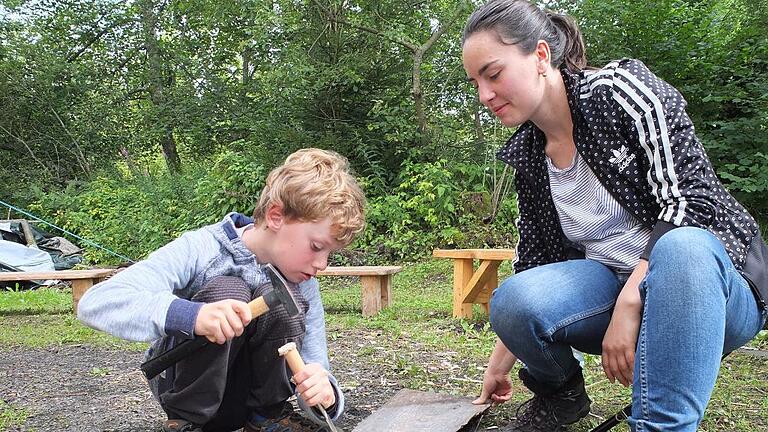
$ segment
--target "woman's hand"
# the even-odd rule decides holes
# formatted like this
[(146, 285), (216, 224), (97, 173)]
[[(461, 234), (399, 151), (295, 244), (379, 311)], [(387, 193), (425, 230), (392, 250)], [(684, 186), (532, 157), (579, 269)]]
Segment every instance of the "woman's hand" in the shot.
[(495, 404), (499, 404), (508, 401), (512, 395), (512, 387), (509, 373), (517, 359), (504, 345), (501, 340), (497, 340), (494, 350), (489, 360), (489, 364), (484, 373), (481, 395), (471, 403), (476, 404), (487, 404), (489, 400)]
[(617, 380), (626, 387), (632, 384), (636, 345), (641, 323), (642, 307), (639, 290), (639, 286), (647, 271), (648, 262), (640, 259), (640, 262), (628, 279), (620, 293), (613, 311), (612, 317), (602, 343), (602, 366), (607, 377), (612, 383)]
[(512, 387), (511, 380), (509, 376), (509, 372), (503, 373), (494, 372), (489, 368), (484, 373), (482, 390), (480, 396), (471, 403), (476, 404), (484, 404), (489, 402), (489, 401), (495, 404), (500, 404), (509, 400), (512, 395)]
[(326, 408), (333, 406), (336, 402), (335, 393), (328, 377), (329, 373), (319, 364), (313, 363), (308, 365), (298, 373), (292, 377), (296, 385), (296, 391), (309, 406), (315, 406), (319, 404)]
[(233, 300), (223, 300), (221, 301), (204, 304), (199, 311), (195, 323), (194, 331), (195, 335), (207, 337), (208, 340), (215, 343), (222, 344), (231, 339), (242, 334), (246, 325), (251, 321), (252, 317), (251, 311), (247, 304), (241, 301)]

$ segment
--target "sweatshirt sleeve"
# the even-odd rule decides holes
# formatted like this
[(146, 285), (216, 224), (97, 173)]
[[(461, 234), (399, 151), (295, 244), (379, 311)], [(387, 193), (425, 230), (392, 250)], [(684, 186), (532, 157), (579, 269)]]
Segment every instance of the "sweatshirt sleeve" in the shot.
[(170, 334), (191, 338), (194, 328), (194, 323), (201, 304), (178, 297), (175, 293), (184, 289), (201, 269), (208, 255), (219, 250), (213, 238), (202, 230), (187, 233), (150, 254), (147, 258), (131, 266), (88, 290), (78, 304), (77, 318), (88, 326), (124, 339), (136, 341), (151, 341)]
[(701, 143), (696, 136), (693, 123), (686, 112), (687, 103), (678, 90), (655, 75), (639, 60), (624, 60), (614, 65), (613, 74), (609, 79), (611, 83), (611, 94), (604, 112), (619, 111), (618, 118), (627, 141), (635, 144), (645, 152), (647, 163), (646, 178), (652, 194), (659, 206), (658, 217), (650, 238), (641, 257), (647, 259), (654, 244), (663, 234), (676, 227), (689, 226), (705, 228), (711, 224), (716, 212), (716, 205), (708, 191), (710, 181), (707, 177), (708, 160)]
[[(343, 412), (345, 404), (345, 399), (337, 380), (330, 372), (324, 310), (319, 290), (319, 285), (315, 277), (299, 285), (302, 292), (309, 304), (309, 308), (306, 317), (306, 331), (301, 349), (301, 355), (305, 363), (318, 363), (329, 372), (329, 379), (336, 396), (336, 405), (327, 410), (332, 420), (337, 420)], [(297, 398), (302, 409), (306, 412), (311, 413), (320, 421), (325, 422), (320, 413), (307, 406), (301, 398)]]

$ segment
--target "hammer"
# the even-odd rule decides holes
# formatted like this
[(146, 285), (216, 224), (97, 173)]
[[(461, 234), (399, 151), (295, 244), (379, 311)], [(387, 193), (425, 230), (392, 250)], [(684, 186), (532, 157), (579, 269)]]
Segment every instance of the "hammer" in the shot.
[[(305, 364), (298, 351), (295, 342), (289, 342), (279, 348), (278, 351), (279, 355), (284, 357), (294, 375), (304, 369)], [(331, 432), (338, 432), (338, 430), (331, 420), (324, 407), (320, 403), (320, 405), (315, 406), (323, 416)]]
[[(289, 290), (287, 282), (278, 270), (270, 264), (266, 264), (265, 268), (272, 285), (273, 289), (248, 303), (253, 319), (257, 318), (276, 306), (283, 305), (289, 316), (296, 316), (299, 312), (299, 307)], [(187, 357), (199, 349), (209, 344), (209, 340), (203, 336), (198, 336), (193, 339), (183, 341), (174, 347), (143, 363), (140, 367), (147, 379), (150, 380), (182, 359)]]

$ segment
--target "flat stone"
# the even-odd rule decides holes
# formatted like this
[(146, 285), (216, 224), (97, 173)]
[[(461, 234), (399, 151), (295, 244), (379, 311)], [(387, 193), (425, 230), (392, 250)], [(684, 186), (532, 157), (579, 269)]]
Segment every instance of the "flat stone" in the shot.
[(472, 405), (472, 398), (403, 389), (394, 395), (392, 399), (356, 426), (352, 432), (421, 432), (425, 431), (436, 432), (455, 432), (459, 430), (476, 416), (488, 409), (489, 404), (481, 405)]

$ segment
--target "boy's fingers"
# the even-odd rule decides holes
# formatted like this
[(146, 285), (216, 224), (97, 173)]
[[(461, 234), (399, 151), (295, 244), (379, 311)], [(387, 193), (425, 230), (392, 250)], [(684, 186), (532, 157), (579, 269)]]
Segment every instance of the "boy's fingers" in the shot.
[(630, 386), (633, 380), (633, 368), (634, 354), (631, 350), (627, 350), (624, 355), (622, 359), (624, 360), (623, 364), (622, 373), (623, 379), (622, 384), (627, 387)]
[(227, 321), (226, 323), (228, 327), (231, 331), (231, 333), (228, 333), (225, 331), (228, 339), (241, 335), (243, 330), (243, 324), (240, 316), (233, 303), (233, 308), (227, 311), (225, 315)]
[(497, 404), (499, 404), (503, 403), (507, 401), (511, 398), (511, 394), (497, 395), (495, 394), (491, 396), (493, 402)]
[(628, 350), (626, 356), (626, 358), (628, 366), (628, 376), (630, 384), (633, 382), (634, 368), (634, 350)]
[(250, 308), (246, 303), (240, 302), (236, 302), (233, 304), (233, 308), (237, 313), (240, 318), (241, 323), (245, 326), (252, 320), (252, 314)]

